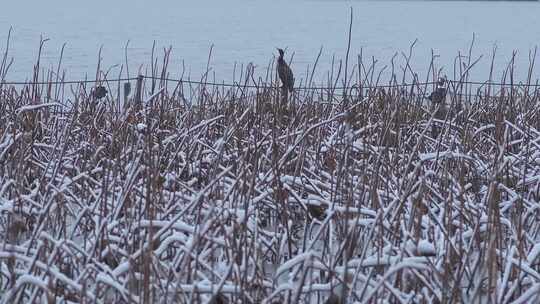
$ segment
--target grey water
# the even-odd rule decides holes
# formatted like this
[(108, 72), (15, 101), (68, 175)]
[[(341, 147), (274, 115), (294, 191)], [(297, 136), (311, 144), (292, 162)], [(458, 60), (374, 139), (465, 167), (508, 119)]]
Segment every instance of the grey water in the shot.
[[(516, 51), (515, 66), (517, 78), (522, 81), (526, 77), (530, 59), (529, 52), (536, 47), (540, 38), (540, 2), (492, 1), (370, 1), (292, 0), (288, 1), (252, 0), (158, 0), (154, 1), (138, 0), (103, 0), (83, 1), (59, 0), (37, 1), (10, 1), (4, 4), (0, 16), (0, 50), (4, 52), (8, 29), (12, 27), (10, 55), (15, 59), (6, 80), (21, 81), (30, 79), (38, 52), (40, 37), (47, 38), (42, 56), (42, 68), (56, 70), (62, 44), (66, 43), (61, 70), (65, 70), (67, 79), (95, 78), (99, 51), (102, 47), (102, 68), (110, 78), (119, 77), (122, 65), (122, 77), (126, 77), (125, 48), (128, 41), (127, 56), (130, 77), (150, 67), (152, 46), (155, 40), (157, 56), (163, 56), (163, 48), (172, 47), (171, 59), (169, 65), (170, 76), (197, 79), (206, 71), (211, 47), (209, 80), (229, 82), (239, 79), (240, 67), (252, 62), (257, 76), (264, 77), (268, 65), (276, 54), (276, 47), (287, 48), (288, 59), (294, 53), (291, 66), (298, 78), (305, 78), (308, 69), (312, 68), (320, 48), (323, 50), (316, 73), (316, 81), (321, 82), (327, 79), (333, 57), (344, 60), (347, 49), (350, 7), (354, 15), (350, 54), (351, 70), (361, 51), (365, 61), (377, 60), (376, 69), (390, 69), (393, 55), (396, 70), (400, 72), (405, 63), (403, 54), (407, 54), (412, 43), (416, 40), (411, 65), (420, 78), (425, 77), (433, 52), (436, 56), (436, 66), (452, 79), (454, 73), (454, 64), (457, 54), (468, 55), (470, 44), (474, 33), (475, 39), (472, 60), (484, 55), (471, 73), (472, 80), (487, 80), (492, 52), (496, 46), (495, 71), (498, 78), (512, 57), (512, 53)], [(533, 81), (540, 76), (538, 63), (533, 71)]]

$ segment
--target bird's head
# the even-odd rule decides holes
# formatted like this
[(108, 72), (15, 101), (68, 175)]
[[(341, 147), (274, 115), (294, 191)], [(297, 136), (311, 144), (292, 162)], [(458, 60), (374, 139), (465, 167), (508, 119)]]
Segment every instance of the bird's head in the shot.
[(279, 56), (282, 57), (284, 56), (284, 50), (280, 48), (277, 48), (278, 52), (279, 52)]
[(437, 84), (438, 87), (444, 87), (445, 84), (447, 80), (446, 77), (446, 75), (442, 77), (439, 77)]

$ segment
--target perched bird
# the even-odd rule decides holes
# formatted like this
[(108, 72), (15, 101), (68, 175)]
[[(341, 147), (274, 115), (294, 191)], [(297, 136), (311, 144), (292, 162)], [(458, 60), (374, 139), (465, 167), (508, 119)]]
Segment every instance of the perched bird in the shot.
[(103, 86), (100, 85), (96, 87), (93, 93), (95, 98), (97, 99), (101, 99), (105, 97), (106, 96), (108, 92), (106, 88)]
[(124, 96), (129, 96), (131, 91), (131, 83), (129, 82), (125, 82), (124, 85)]
[(319, 221), (323, 221), (326, 217), (326, 210), (328, 209), (327, 206), (318, 206), (310, 204), (308, 204), (307, 207), (307, 209), (312, 218), (315, 218), (319, 220)]
[(284, 50), (279, 48), (277, 48), (279, 52), (279, 57), (277, 63), (277, 67), (278, 75), (282, 83), (282, 87), (287, 90), (291, 92), (293, 91), (294, 81), (294, 77), (292, 71), (285, 61), (284, 58)]
[(446, 97), (447, 89), (446, 91), (445, 85), (446, 79), (444, 78), (439, 78), (439, 80), (437, 84), (437, 88), (426, 98), (428, 99), (434, 103), (440, 103), (444, 101)]

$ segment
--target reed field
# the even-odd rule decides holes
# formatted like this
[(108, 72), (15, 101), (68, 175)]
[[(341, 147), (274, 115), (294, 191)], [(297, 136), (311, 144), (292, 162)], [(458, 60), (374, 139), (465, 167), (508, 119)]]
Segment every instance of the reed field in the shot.
[[(76, 81), (62, 78), (61, 61), (56, 69), (43, 71), (38, 57), (32, 78), (26, 83), (9, 83), (10, 57), (7, 46), (0, 70), (0, 303), (467, 303), (529, 303), (540, 300), (540, 92), (536, 86), (533, 54), (527, 80), (515, 82), (512, 57), (503, 75), (486, 75), (486, 82), (472, 82), (468, 76), (477, 61), (474, 56), (457, 57), (453, 73), (448, 73), (446, 101), (437, 105), (424, 98), (434, 90), (440, 73), (434, 56), (424, 79), (420, 79), (408, 63), (413, 52), (401, 54), (385, 65), (356, 54), (335, 62), (324, 81), (313, 81), (317, 63), (308, 71), (295, 71), (295, 90), (285, 99), (272, 64), (257, 78), (252, 64), (238, 69), (239, 78), (230, 84), (214, 83), (210, 72), (199, 79), (169, 79), (170, 49), (153, 52), (149, 67), (111, 77), (98, 61), (95, 79)], [(93, 92), (102, 85), (109, 93), (99, 100)]]

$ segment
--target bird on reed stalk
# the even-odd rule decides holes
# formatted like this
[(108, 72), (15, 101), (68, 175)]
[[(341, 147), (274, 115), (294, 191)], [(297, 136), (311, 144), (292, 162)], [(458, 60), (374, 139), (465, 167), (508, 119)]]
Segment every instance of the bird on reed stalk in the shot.
[(434, 103), (440, 103), (445, 100), (447, 91), (445, 87), (446, 79), (442, 77), (438, 80), (437, 84), (437, 88), (426, 98), (428, 99)]
[(282, 83), (282, 88), (291, 92), (293, 91), (294, 81), (294, 77), (292, 71), (284, 59), (284, 50), (279, 48), (277, 48), (279, 53), (279, 55), (277, 63), (277, 67), (278, 75)]
[(96, 99), (100, 99), (104, 98), (107, 94), (108, 93), (107, 89), (103, 86), (100, 85), (96, 87), (93, 93), (93, 94)]

